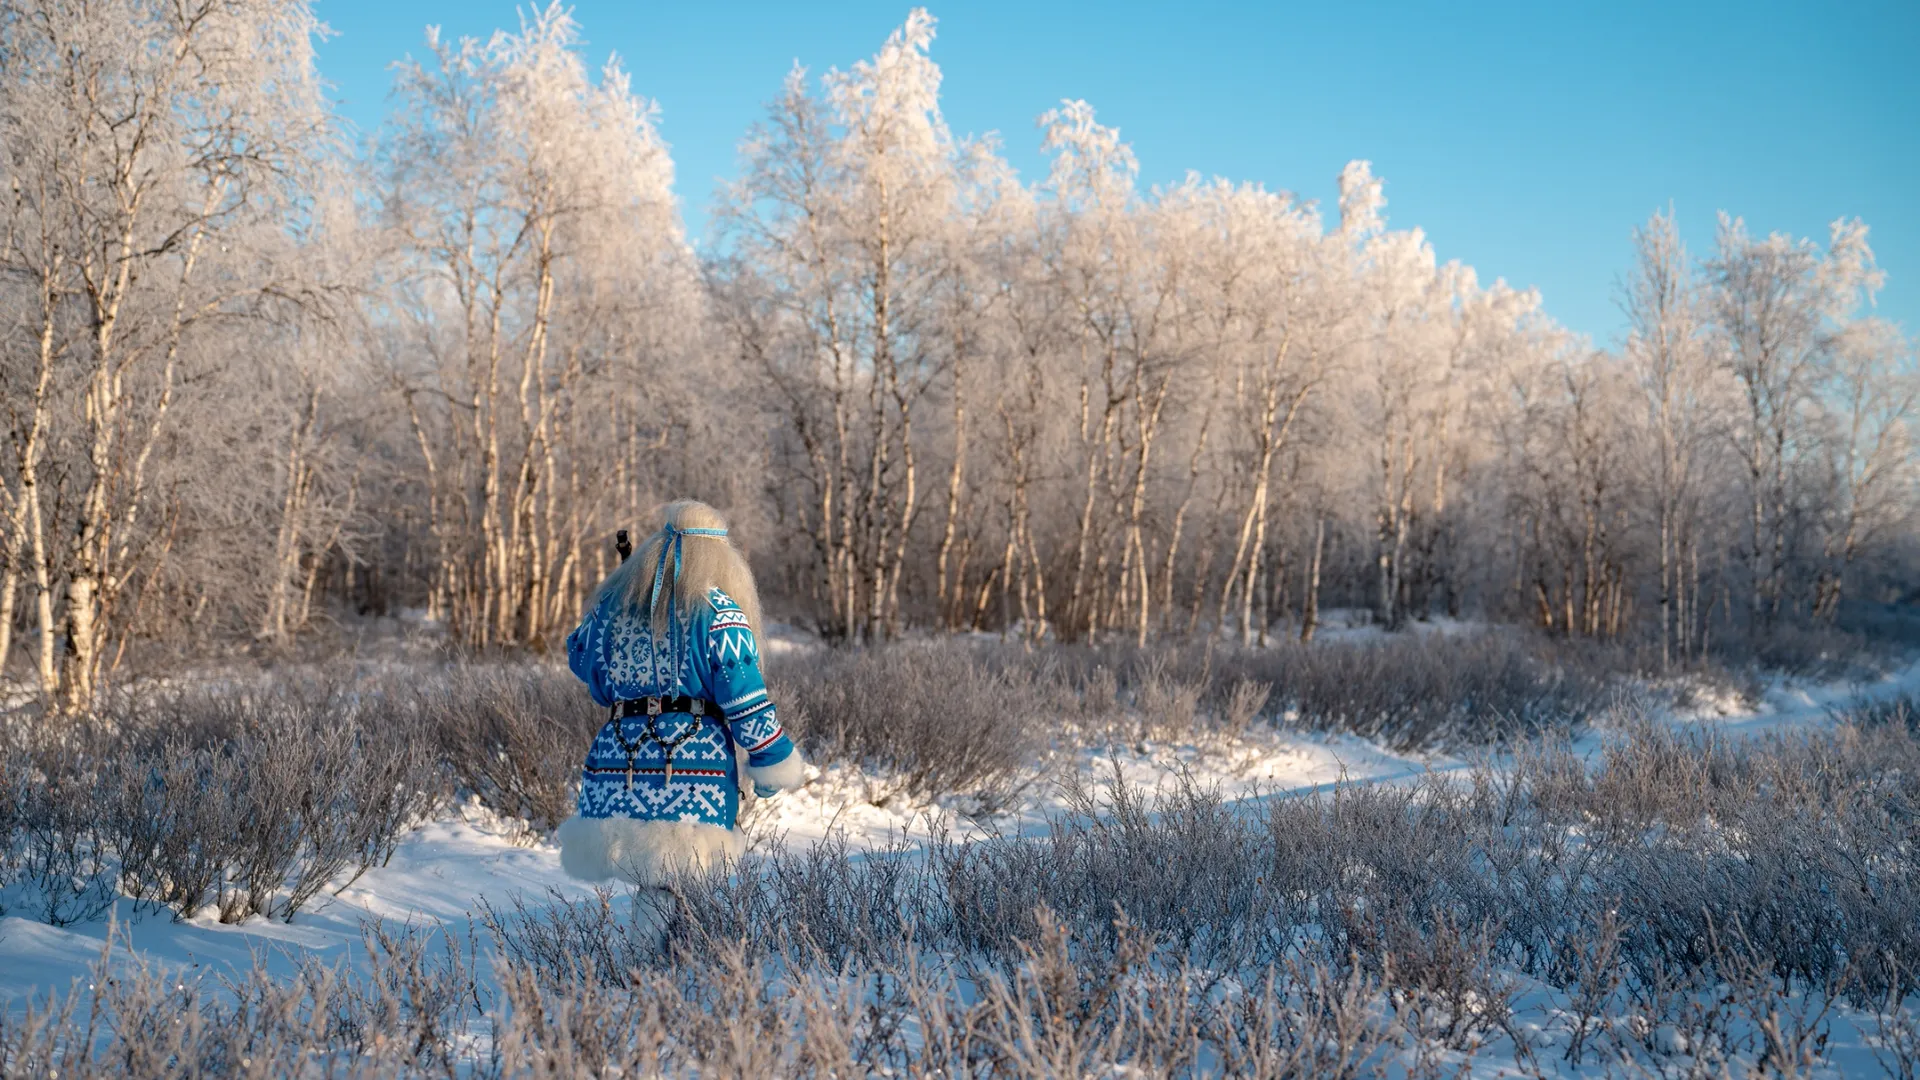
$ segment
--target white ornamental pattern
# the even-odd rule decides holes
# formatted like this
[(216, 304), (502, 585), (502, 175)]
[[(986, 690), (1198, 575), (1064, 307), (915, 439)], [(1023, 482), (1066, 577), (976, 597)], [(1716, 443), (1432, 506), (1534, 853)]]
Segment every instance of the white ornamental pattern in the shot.
[(714, 644), (716, 657), (721, 664), (748, 662), (757, 658), (757, 649), (750, 629), (743, 627), (717, 631), (711, 637)]
[(622, 697), (636, 697), (651, 693), (667, 692), (684, 683), (691, 657), (684, 655), (678, 657), (680, 672), (671, 671), (668, 659), (653, 640), (650, 615), (628, 609), (617, 612), (608, 620), (606, 653), (607, 679), (612, 688)]
[(759, 749), (772, 741), (782, 733), (782, 727), (774, 711), (770, 708), (743, 721), (737, 722), (735, 728), (735, 735), (741, 745), (750, 752)]
[(728, 783), (717, 779), (701, 778), (697, 780), (677, 778), (671, 787), (659, 783), (658, 777), (638, 778), (630, 789), (621, 777), (613, 780), (597, 779), (584, 783), (579, 802), (580, 815), (587, 818), (630, 817), (642, 820), (667, 820), (707, 823), (729, 828), (733, 810)]

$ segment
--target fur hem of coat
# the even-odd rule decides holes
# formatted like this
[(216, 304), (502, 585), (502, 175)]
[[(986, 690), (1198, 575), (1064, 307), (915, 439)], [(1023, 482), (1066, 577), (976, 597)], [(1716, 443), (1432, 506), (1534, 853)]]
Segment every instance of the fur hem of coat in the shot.
[(799, 787), (805, 782), (805, 762), (796, 748), (788, 757), (772, 765), (760, 767), (748, 767), (748, 776), (752, 782), (775, 788), (783, 791)]
[(736, 832), (710, 824), (669, 821), (644, 821), (626, 817), (590, 818), (575, 816), (564, 822), (556, 832), (563, 870), (576, 879), (595, 882), (618, 878), (643, 887), (665, 886), (675, 875), (700, 872), (738, 860), (744, 851), (744, 839)]

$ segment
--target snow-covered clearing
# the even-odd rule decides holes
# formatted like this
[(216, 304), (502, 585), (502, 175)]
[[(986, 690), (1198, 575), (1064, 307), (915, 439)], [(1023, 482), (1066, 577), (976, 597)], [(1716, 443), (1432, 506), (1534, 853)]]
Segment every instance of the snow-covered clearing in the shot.
[[(82, 979), (102, 953), (111, 926), (119, 941), (148, 958), (187, 969), (283, 962), (291, 949), (351, 959), (362, 943), (361, 924), (370, 918), (417, 924), (464, 924), (481, 896), (500, 904), (514, 896), (587, 895), (593, 890), (565, 876), (553, 843), (472, 803), (412, 830), (387, 866), (375, 868), (339, 892), (316, 900), (288, 923), (256, 916), (236, 925), (221, 924), (211, 908), (195, 919), (175, 923), (164, 913), (135, 917), (124, 899), (108, 919), (58, 928), (16, 915), (0, 918), (0, 993), (9, 999)], [(1176, 745), (1141, 744), (1066, 751), (1060, 771), (1029, 786), (1019, 807), (981, 819), (957, 800), (914, 801), (897, 793), (889, 778), (845, 765), (816, 769), (807, 787), (749, 807), (744, 822), (756, 848), (804, 847), (838, 833), (857, 851), (904, 838), (925, 839), (942, 825), (957, 837), (1042, 831), (1049, 819), (1067, 809), (1058, 785), (1068, 771), (1093, 785), (1105, 781), (1116, 767), (1129, 785), (1153, 791), (1185, 777), (1238, 803), (1327, 792), (1343, 784), (1392, 783), (1465, 767), (1470, 761), (1453, 755), (1401, 756), (1353, 737), (1291, 733), (1262, 725), (1238, 738)], [(1920, 690), (1920, 663), (1877, 681), (1811, 685), (1777, 680), (1755, 710), (1725, 699), (1664, 719), (1675, 724), (1703, 724), (1735, 736), (1826, 724), (1835, 707)], [(1609, 733), (1591, 730), (1574, 747), (1587, 756), (1598, 753)]]
[[(137, 915), (124, 897), (106, 919), (58, 928), (16, 914), (0, 919), (0, 998), (11, 1007), (88, 980), (102, 960), (119, 965), (134, 956), (183, 976), (219, 976), (261, 965), (271, 972), (290, 972), (306, 961), (368, 969), (363, 927), (375, 920), (418, 927), (442, 925), (461, 933), (473, 924), (482, 898), (501, 909), (519, 899), (535, 909), (557, 897), (586, 899), (593, 891), (562, 873), (556, 848), (546, 839), (472, 801), (410, 831), (390, 861), (302, 909), (290, 923), (254, 916), (234, 926), (220, 923), (213, 909), (176, 923), (164, 913)], [(993, 815), (976, 815), (960, 800), (911, 801), (886, 777), (843, 764), (815, 770), (807, 787), (749, 808), (744, 824), (757, 849), (803, 848), (835, 835), (856, 851), (942, 833), (958, 838), (1036, 834), (1069, 808), (1062, 780), (1099, 784), (1118, 772), (1128, 785), (1153, 791), (1187, 780), (1218, 791), (1233, 806), (1327, 792), (1340, 786), (1408, 782), (1434, 772), (1460, 772), (1474, 762), (1466, 756), (1396, 754), (1349, 736), (1316, 736), (1257, 725), (1247, 735), (1199, 744), (1146, 744), (1058, 750), (1052, 773), (1023, 788), (1016, 806)], [(1659, 723), (1705, 726), (1736, 738), (1828, 724), (1835, 709), (1866, 699), (1890, 697), (1920, 689), (1920, 664), (1873, 682), (1813, 685), (1775, 680), (1756, 709), (1727, 698), (1657, 715)], [(1551, 989), (1520, 987), (1513, 1035), (1540, 1052), (1559, 1038)], [(1865, 1031), (1843, 1014), (1836, 1023), (1830, 1060), (1838, 1067), (1874, 1068)], [(1475, 1075), (1499, 1075), (1518, 1066), (1513, 1048), (1474, 1060)], [(1585, 758), (1599, 754), (1613, 733), (1590, 729), (1573, 746)]]
[[(463, 925), (474, 913), (477, 897), (502, 905), (516, 895), (535, 900), (553, 891), (578, 898), (593, 892), (561, 871), (557, 849), (546, 837), (529, 837), (522, 823), (503, 820), (483, 807), (470, 803), (416, 829), (402, 842), (388, 866), (375, 868), (338, 893), (318, 898), (288, 923), (256, 916), (236, 925), (221, 924), (211, 907), (194, 919), (175, 923), (165, 913), (136, 916), (125, 899), (108, 919), (58, 928), (14, 914), (0, 920), (0, 994), (7, 999), (66, 986), (85, 977), (101, 956), (111, 930), (122, 954), (128, 945), (145, 958), (191, 971), (249, 967), (257, 960), (290, 969), (293, 951), (358, 962), (364, 921), (378, 918), (402, 923)], [(1069, 766), (1094, 781), (1117, 764), (1128, 783), (1151, 788), (1170, 783), (1181, 771), (1235, 799), (1324, 789), (1341, 781), (1362, 782), (1418, 775), (1429, 763), (1393, 755), (1355, 739), (1290, 736), (1263, 730), (1224, 744), (1114, 748), (1109, 754), (1076, 751)], [(915, 803), (894, 795), (887, 779), (838, 764), (816, 774), (808, 787), (753, 806), (745, 823), (756, 844), (804, 847), (837, 832), (859, 849), (903, 838), (925, 838), (941, 823), (963, 836), (991, 831), (1003, 834), (1038, 829), (1065, 807), (1054, 783), (1034, 784), (1019, 810), (978, 821), (943, 803)]]

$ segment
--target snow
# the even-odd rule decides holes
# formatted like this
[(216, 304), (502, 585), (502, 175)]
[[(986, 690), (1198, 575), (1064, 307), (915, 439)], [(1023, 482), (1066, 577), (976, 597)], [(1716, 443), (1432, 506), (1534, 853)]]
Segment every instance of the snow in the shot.
[(298, 953), (329, 963), (361, 960), (362, 924), (372, 918), (416, 925), (462, 925), (476, 913), (479, 896), (501, 903), (518, 894), (538, 898), (555, 889), (568, 896), (588, 896), (592, 888), (568, 878), (559, 868), (558, 850), (549, 843), (516, 843), (524, 828), (474, 805), (420, 827), (403, 840), (387, 867), (377, 867), (335, 895), (323, 894), (288, 922), (256, 916), (236, 925), (221, 924), (212, 906), (193, 919), (174, 922), (166, 912), (135, 914), (132, 902), (123, 898), (105, 919), (58, 928), (15, 914), (0, 918), (0, 1000), (9, 1001), (83, 981), (112, 938), (115, 954), (123, 959), (129, 948), (145, 959), (186, 972), (244, 970), (258, 959), (271, 971), (292, 970)]
[[(517, 896), (538, 907), (552, 894), (581, 899), (593, 890), (565, 876), (553, 843), (471, 802), (411, 831), (387, 866), (374, 868), (336, 894), (323, 894), (289, 923), (255, 916), (237, 925), (220, 924), (212, 907), (193, 919), (175, 922), (165, 913), (136, 914), (123, 898), (106, 919), (59, 928), (16, 914), (0, 918), (0, 1001), (11, 1004), (85, 981), (105, 952), (117, 964), (132, 954), (188, 975), (244, 969), (261, 962), (271, 971), (291, 971), (302, 958), (364, 966), (362, 924), (371, 920), (462, 929), (478, 917), (480, 898), (504, 908)], [(1453, 756), (1401, 756), (1351, 736), (1318, 736), (1260, 727), (1241, 737), (1202, 743), (1157, 743), (1064, 752), (1053, 781), (1031, 785), (1018, 806), (997, 816), (974, 818), (960, 799), (917, 801), (900, 794), (887, 778), (841, 764), (810, 769), (806, 787), (748, 807), (742, 823), (755, 847), (805, 847), (832, 834), (843, 834), (855, 850), (932, 834), (938, 824), (957, 837), (1035, 833), (1066, 806), (1058, 781), (1067, 772), (1096, 783), (1118, 770), (1128, 784), (1154, 790), (1188, 779), (1243, 804), (1326, 791), (1339, 784), (1408, 782), (1427, 773), (1460, 771), (1469, 763)], [(1664, 713), (1665, 723), (1706, 726), (1739, 737), (1830, 724), (1833, 710), (1858, 701), (1920, 691), (1919, 664), (1877, 681), (1811, 685), (1778, 679), (1767, 685), (1757, 707), (1743, 710), (1734, 699), (1695, 696), (1689, 709)], [(1545, 1061), (1557, 1058), (1559, 1032), (1539, 1027), (1556, 1012), (1544, 1007), (1520, 1034)], [(1504, 1058), (1486, 1056), (1473, 1062), (1473, 1075), (1498, 1076), (1519, 1068), (1509, 1047)], [(1840, 1056), (1866, 1055), (1863, 1031), (1849, 1030)], [(1579, 739), (1576, 751), (1596, 754), (1611, 734), (1602, 730)], [(1522, 1000), (1551, 990), (1523, 986)]]
[[(331, 954), (358, 947), (363, 920), (462, 923), (475, 912), (477, 897), (501, 904), (515, 896), (586, 895), (592, 890), (563, 873), (554, 844), (472, 802), (404, 837), (389, 865), (373, 869), (336, 894), (322, 894), (289, 924), (256, 916), (236, 925), (220, 924), (211, 909), (190, 921), (172, 922), (165, 913), (136, 915), (124, 899), (107, 919), (59, 929), (16, 914), (0, 918), (0, 1000), (57, 987), (83, 976), (100, 954), (110, 928), (145, 957), (186, 968), (251, 963), (255, 955), (290, 949)], [(1317, 736), (1259, 726), (1239, 738), (1200, 742), (1139, 744), (1069, 751), (1054, 776), (1029, 787), (1021, 804), (1002, 814), (976, 819), (961, 799), (914, 800), (899, 792), (889, 778), (843, 764), (810, 768), (806, 787), (747, 807), (742, 824), (754, 846), (806, 847), (832, 834), (844, 835), (854, 849), (872, 848), (900, 838), (925, 839), (943, 825), (954, 837), (1035, 834), (1067, 807), (1058, 782), (1067, 771), (1095, 783), (1118, 771), (1129, 785), (1152, 791), (1167, 788), (1184, 778), (1238, 802), (1321, 793), (1343, 783), (1392, 783), (1465, 768), (1469, 762), (1449, 755), (1403, 756), (1349, 735)], [(1668, 723), (1706, 726), (1738, 736), (1828, 724), (1833, 711), (1856, 701), (1920, 692), (1920, 663), (1877, 681), (1812, 685), (1781, 679), (1771, 682), (1757, 708), (1743, 709), (1732, 699), (1715, 699), (1666, 716)], [(1596, 731), (1578, 741), (1575, 750), (1596, 754), (1610, 734)], [(788, 638), (786, 648), (806, 648), (805, 642)]]
[(1048, 820), (1068, 809), (1060, 784), (1070, 773), (1095, 783), (1111, 777), (1116, 767), (1128, 785), (1150, 791), (1166, 790), (1184, 778), (1231, 801), (1324, 790), (1343, 782), (1377, 782), (1461, 764), (1447, 757), (1418, 758), (1395, 755), (1357, 737), (1290, 734), (1261, 727), (1240, 738), (1204, 742), (1146, 743), (1069, 751), (1052, 775), (1029, 787), (1027, 799), (1011, 811), (983, 819), (971, 816), (965, 799), (949, 798), (918, 802), (898, 792), (883, 777), (843, 764), (811, 769), (807, 786), (747, 810), (742, 824), (753, 841), (805, 847), (832, 834), (844, 834), (855, 848), (872, 848), (897, 838), (927, 839), (941, 826), (956, 840), (985, 835), (1026, 835), (1044, 832)]
[[(477, 913), (479, 897), (504, 907), (517, 895), (538, 902), (550, 892), (583, 898), (592, 888), (566, 876), (554, 844), (474, 803), (416, 829), (401, 841), (389, 865), (374, 868), (336, 894), (323, 894), (287, 923), (255, 916), (235, 925), (220, 924), (212, 907), (193, 919), (174, 923), (165, 912), (136, 914), (129, 899), (100, 921), (56, 928), (15, 913), (0, 919), (0, 1001), (60, 988), (85, 977), (113, 934), (117, 953), (130, 947), (144, 958), (188, 971), (249, 967), (258, 957), (274, 970), (293, 968), (292, 952), (358, 963), (362, 922), (375, 918), (404, 923), (462, 925)], [(1452, 766), (1452, 760), (1401, 758), (1351, 736), (1320, 738), (1261, 729), (1242, 738), (1214, 743), (1149, 744), (1072, 752), (1061, 767), (1093, 781), (1118, 767), (1128, 784), (1158, 790), (1185, 776), (1234, 800), (1323, 790), (1341, 782), (1377, 781), (1417, 775), (1430, 765)], [(742, 822), (752, 844), (804, 848), (832, 834), (843, 834), (854, 849), (869, 849), (901, 838), (926, 839), (942, 824), (955, 837), (1036, 833), (1067, 807), (1055, 777), (1030, 787), (1027, 800), (1010, 812), (983, 819), (969, 816), (963, 799), (916, 801), (898, 793), (887, 778), (843, 765), (810, 769), (806, 787), (748, 806)]]

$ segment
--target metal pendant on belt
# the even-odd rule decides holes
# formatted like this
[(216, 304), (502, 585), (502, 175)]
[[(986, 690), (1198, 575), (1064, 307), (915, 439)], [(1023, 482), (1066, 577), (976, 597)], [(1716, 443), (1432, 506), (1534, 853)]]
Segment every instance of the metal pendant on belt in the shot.
[(624, 718), (614, 715), (610, 717), (610, 724), (615, 741), (626, 754), (626, 790), (632, 792), (636, 763), (636, 757), (641, 745), (639, 741), (629, 743), (621, 729)]

